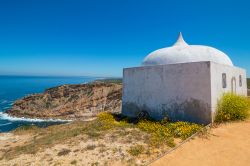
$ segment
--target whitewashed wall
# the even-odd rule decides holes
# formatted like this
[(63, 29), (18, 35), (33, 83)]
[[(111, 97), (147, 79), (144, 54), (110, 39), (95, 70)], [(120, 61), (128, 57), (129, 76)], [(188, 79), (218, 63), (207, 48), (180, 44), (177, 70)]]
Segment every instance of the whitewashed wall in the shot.
[(168, 65), (148, 66), (124, 69), (123, 78), (123, 104), (122, 113), (128, 116), (135, 117), (143, 110), (148, 112), (150, 116), (156, 119), (161, 119), (167, 116), (174, 120), (183, 120), (206, 124), (211, 122), (211, 91), (210, 68), (210, 62), (194, 62), (192, 63), (173, 64)]
[[(240, 95), (247, 96), (247, 87), (246, 74), (246, 70), (236, 67), (226, 66), (228, 65), (223, 65), (212, 62), (211, 63), (211, 82), (212, 96), (212, 108), (213, 114), (216, 110), (216, 107), (219, 100), (225, 92), (232, 92), (232, 88), (231, 81), (234, 76), (236, 80), (236, 94)], [(223, 88), (222, 83), (222, 73), (225, 73), (226, 75), (226, 81), (227, 85), (226, 88)], [(239, 83), (239, 78), (240, 74), (242, 77), (242, 85), (240, 88)]]

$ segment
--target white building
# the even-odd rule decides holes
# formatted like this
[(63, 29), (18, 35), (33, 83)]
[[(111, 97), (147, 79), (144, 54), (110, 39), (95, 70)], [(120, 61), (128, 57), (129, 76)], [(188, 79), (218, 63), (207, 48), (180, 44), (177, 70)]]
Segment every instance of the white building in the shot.
[(158, 120), (167, 117), (175, 121), (179, 120), (207, 124), (213, 121), (214, 114), (216, 110), (217, 103), (224, 92), (232, 92), (237, 94), (247, 96), (246, 70), (234, 66), (229, 57), (224, 53), (214, 48), (200, 45), (188, 45), (183, 39), (181, 33), (176, 43), (171, 47), (164, 48), (154, 51), (146, 57), (140, 67), (128, 68), (124, 69), (123, 74), (123, 82), (122, 113), (127, 116), (131, 117), (135, 117), (142, 113), (147, 113), (151, 117)]

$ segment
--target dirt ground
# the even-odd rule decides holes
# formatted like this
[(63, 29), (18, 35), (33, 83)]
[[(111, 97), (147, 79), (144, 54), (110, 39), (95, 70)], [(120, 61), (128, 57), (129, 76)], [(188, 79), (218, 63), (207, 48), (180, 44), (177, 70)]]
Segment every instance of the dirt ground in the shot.
[[(131, 156), (128, 152), (129, 148), (139, 145), (145, 147), (145, 153), (149, 150), (147, 143), (144, 141), (147, 140), (148, 136), (147, 134), (142, 132), (138, 129), (132, 128), (127, 128), (123, 130), (117, 130), (107, 131), (106, 135), (101, 135), (97, 138), (90, 138), (86, 135), (82, 134), (68, 139), (57, 144), (52, 144), (51, 147), (41, 147), (41, 149), (37, 149), (36, 153), (32, 154), (32, 147), (25, 147), (31, 151), (28, 155), (24, 153), (13, 157), (9, 159), (1, 158), (6, 152), (10, 151), (16, 147), (22, 146), (30, 142), (34, 139), (34, 135), (31, 133), (24, 134), (6, 133), (0, 133), (0, 166), (50, 166), (48, 165), (56, 166), (81, 165), (92, 166), (113, 165), (117, 166), (124, 165), (144, 165), (155, 158), (160, 155), (165, 151), (169, 150), (169, 147), (165, 146), (162, 146), (157, 149), (150, 150), (150, 154), (143, 154), (139, 156)], [(14, 155), (19, 152), (13, 152)], [(16, 150), (24, 150), (20, 148)]]
[(207, 138), (196, 137), (170, 153), (166, 155), (160, 159), (151, 164), (151, 166), (165, 166), (163, 165), (172, 166), (233, 166), (250, 166), (250, 120), (243, 122), (227, 123), (211, 129), (210, 133)]

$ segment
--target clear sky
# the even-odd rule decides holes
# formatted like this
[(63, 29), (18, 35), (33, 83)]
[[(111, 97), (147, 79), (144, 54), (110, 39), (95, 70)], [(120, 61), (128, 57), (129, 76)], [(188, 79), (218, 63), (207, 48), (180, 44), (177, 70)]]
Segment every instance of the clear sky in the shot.
[(59, 75), (76, 76), (80, 75), (101, 76), (122, 76), (122, 68), (129, 67), (139, 66), (146, 55), (152, 51), (163, 47), (170, 46), (174, 43), (178, 35), (180, 30), (188, 44), (199, 44), (212, 46), (224, 52), (229, 55), (235, 65), (248, 69), (248, 77), (250, 73), (250, 1), (246, 0), (205, 0), (188, 0), (184, 1), (176, 0), (78, 0), (0, 0), (0, 75)]

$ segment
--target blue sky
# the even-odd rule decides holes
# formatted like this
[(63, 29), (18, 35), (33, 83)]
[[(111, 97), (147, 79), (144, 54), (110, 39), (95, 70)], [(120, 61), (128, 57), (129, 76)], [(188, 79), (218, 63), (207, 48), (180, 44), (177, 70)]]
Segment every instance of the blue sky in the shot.
[(55, 75), (76, 76), (80, 75), (107, 76), (121, 76), (123, 67), (131, 67), (140, 65), (145, 56), (156, 49), (172, 45), (181, 31), (187, 43), (192, 44), (199, 44), (212, 46), (223, 51), (230, 56), (235, 65), (246, 68), (250, 73), (250, 2), (246, 0), (239, 0), (235, 1), (225, 0), (209, 0), (205, 1), (199, 0), (178, 1), (168, 0), (70, 0), (0, 0), (0, 75)]

